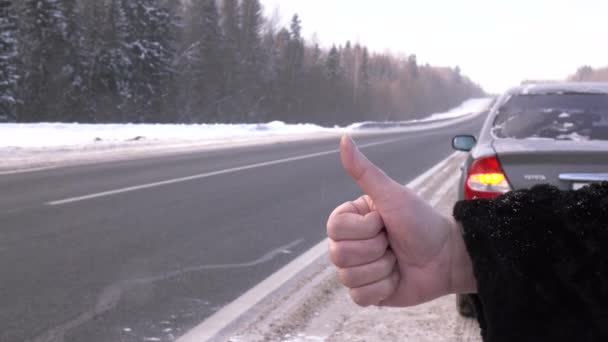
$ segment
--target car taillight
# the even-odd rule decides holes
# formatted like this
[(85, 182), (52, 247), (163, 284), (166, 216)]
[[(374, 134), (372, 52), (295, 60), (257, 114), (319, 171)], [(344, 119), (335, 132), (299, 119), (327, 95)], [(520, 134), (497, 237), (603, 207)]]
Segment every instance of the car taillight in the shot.
[(511, 191), (512, 189), (508, 181), (496, 156), (492, 156), (477, 160), (472, 164), (468, 171), (467, 177), (464, 188), (465, 195), (465, 199), (488, 198), (494, 198), (500, 195)]

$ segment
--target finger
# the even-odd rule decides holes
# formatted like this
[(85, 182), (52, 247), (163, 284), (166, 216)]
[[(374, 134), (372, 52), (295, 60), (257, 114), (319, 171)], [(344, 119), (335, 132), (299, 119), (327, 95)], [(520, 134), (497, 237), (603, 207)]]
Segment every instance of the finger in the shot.
[(350, 295), (353, 301), (360, 306), (367, 307), (365, 306), (377, 305), (381, 304), (385, 299), (391, 296), (396, 292), (399, 278), (397, 271), (393, 271), (389, 276), (378, 282), (372, 284), (357, 288), (350, 289)]
[(371, 239), (379, 234), (385, 226), (379, 213), (374, 211), (364, 216), (350, 213), (335, 215), (331, 215), (327, 223), (327, 233), (330, 238), (335, 241), (352, 240), (366, 240)]
[(374, 201), (385, 197), (387, 193), (399, 185), (390, 178), (380, 169), (361, 153), (351, 138), (347, 136), (343, 136), (341, 140), (341, 157), (342, 163), (345, 169), (349, 174), (358, 184), (365, 194), (369, 195)]
[(345, 286), (349, 288), (356, 288), (365, 286), (379, 281), (391, 275), (396, 265), (396, 258), (392, 251), (389, 250), (385, 255), (375, 262), (365, 265), (356, 267), (339, 269), (338, 272), (340, 282)]
[(360, 197), (354, 201), (352, 201), (352, 205), (358, 210), (359, 214), (364, 215), (372, 211), (376, 210), (375, 206), (373, 206), (373, 203), (370, 197), (366, 195)]
[(368, 196), (362, 196), (357, 199), (353, 201), (346, 202), (339, 206), (332, 212), (330, 216), (334, 216), (346, 213), (350, 213), (354, 214), (365, 215), (373, 210), (370, 204), (371, 201)]
[(379, 259), (385, 254), (389, 244), (386, 235), (386, 233), (382, 232), (375, 237), (368, 240), (346, 241), (341, 241), (337, 242), (330, 239), (329, 244), (329, 252), (331, 261), (339, 268), (346, 268), (369, 264)]

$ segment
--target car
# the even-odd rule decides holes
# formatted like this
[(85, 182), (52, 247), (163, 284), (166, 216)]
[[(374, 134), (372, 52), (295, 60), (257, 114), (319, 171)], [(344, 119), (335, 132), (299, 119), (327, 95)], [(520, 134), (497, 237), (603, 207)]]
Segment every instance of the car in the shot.
[[(513, 190), (524, 189), (540, 184), (551, 184), (563, 190), (577, 189), (596, 182), (608, 181), (608, 83), (565, 83), (526, 84), (510, 89), (498, 99), (488, 114), (478, 138), (472, 135), (459, 135), (453, 138), (452, 145), (455, 150), (469, 152), (463, 167), (458, 192), (460, 200), (491, 199)], [(474, 316), (473, 295), (458, 295), (457, 300), (457, 309), (464, 316)]]

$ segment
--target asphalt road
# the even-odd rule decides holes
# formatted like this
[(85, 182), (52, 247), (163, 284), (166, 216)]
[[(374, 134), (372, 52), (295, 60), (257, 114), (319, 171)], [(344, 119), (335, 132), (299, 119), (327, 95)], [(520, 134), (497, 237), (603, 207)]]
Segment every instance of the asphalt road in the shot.
[[(44, 171), (0, 176), (0, 341), (172, 341), (324, 238), (326, 216), (338, 204), (359, 195), (359, 191), (341, 169), (338, 154), (331, 151), (339, 147), (336, 138), (188, 154), (177, 156), (54, 169)], [(469, 122), (431, 131), (370, 136), (357, 139), (359, 144), (380, 143), (363, 149), (369, 157), (400, 182), (408, 182), (451, 154), (450, 141), (454, 134), (479, 132), (483, 117)], [(103, 195), (106, 191), (121, 190), (147, 184), (153, 185)], [(157, 184), (176, 179), (180, 181)]]

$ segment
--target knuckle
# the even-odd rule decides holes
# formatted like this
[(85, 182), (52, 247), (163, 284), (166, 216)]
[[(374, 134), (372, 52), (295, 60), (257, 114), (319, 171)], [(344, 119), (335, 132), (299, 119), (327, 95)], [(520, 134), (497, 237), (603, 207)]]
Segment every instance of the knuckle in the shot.
[(388, 269), (388, 268), (392, 269), (394, 266), (396, 262), (396, 258), (392, 251), (388, 250), (386, 254), (382, 260), (382, 263), (383, 267)]
[(330, 241), (329, 250), (330, 259), (333, 264), (339, 268), (345, 268), (347, 265), (348, 256), (346, 254), (341, 244), (334, 241)]
[(326, 230), (327, 228), (327, 235), (331, 238), (336, 238), (337, 224), (336, 220), (338, 220), (334, 217), (330, 217), (327, 223)]
[(371, 304), (368, 297), (361, 289), (351, 289), (349, 293), (351, 298), (356, 305), (363, 307), (367, 307), (371, 305)]
[(339, 269), (338, 271), (338, 275), (340, 283), (347, 287), (351, 288), (355, 286), (356, 282), (355, 283), (356, 278), (352, 271), (353, 270), (343, 269)]
[(380, 234), (374, 238), (373, 243), (373, 249), (372, 249), (378, 257), (379, 258), (383, 256), (386, 252), (388, 248), (389, 245), (388, 240), (386, 236), (386, 233), (382, 233)]

